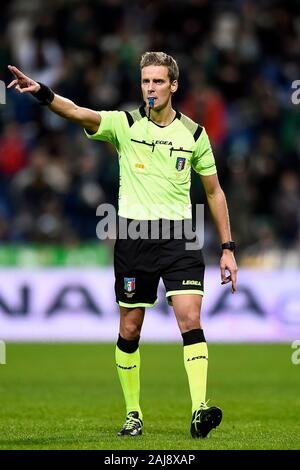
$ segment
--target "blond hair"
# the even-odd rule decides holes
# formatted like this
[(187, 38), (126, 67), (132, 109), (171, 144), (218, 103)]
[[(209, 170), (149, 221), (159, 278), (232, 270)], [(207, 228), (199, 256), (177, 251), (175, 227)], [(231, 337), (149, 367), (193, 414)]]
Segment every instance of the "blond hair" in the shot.
[(168, 75), (171, 82), (178, 79), (179, 75), (179, 71), (177, 63), (175, 59), (171, 56), (163, 52), (146, 52), (141, 56), (140, 67), (141, 71), (145, 66), (155, 65), (160, 66), (160, 65), (168, 67)]

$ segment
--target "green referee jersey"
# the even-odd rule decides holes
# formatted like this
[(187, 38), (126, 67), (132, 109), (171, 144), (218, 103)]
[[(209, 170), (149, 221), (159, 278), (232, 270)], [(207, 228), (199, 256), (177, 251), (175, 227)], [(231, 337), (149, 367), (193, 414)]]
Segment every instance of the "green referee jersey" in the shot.
[(155, 220), (160, 219), (179, 220), (191, 218), (190, 184), (191, 184), (191, 167), (200, 175), (212, 175), (216, 173), (215, 161), (209, 140), (205, 129), (186, 116), (178, 112), (172, 123), (167, 126), (162, 127), (149, 120), (142, 106), (138, 109), (130, 112), (126, 111), (100, 111), (101, 121), (99, 128), (95, 134), (85, 133), (89, 139), (110, 142), (118, 150), (120, 170), (119, 203), (119, 215), (126, 218), (140, 220)]

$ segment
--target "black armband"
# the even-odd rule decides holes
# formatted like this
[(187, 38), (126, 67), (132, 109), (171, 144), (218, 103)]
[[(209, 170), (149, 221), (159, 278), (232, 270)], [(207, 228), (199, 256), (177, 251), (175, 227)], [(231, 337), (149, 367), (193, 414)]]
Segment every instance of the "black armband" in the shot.
[(35, 93), (31, 93), (40, 103), (42, 105), (50, 105), (54, 99), (55, 95), (52, 89), (42, 83), (38, 82), (36, 82), (40, 85), (40, 89), (39, 91)]

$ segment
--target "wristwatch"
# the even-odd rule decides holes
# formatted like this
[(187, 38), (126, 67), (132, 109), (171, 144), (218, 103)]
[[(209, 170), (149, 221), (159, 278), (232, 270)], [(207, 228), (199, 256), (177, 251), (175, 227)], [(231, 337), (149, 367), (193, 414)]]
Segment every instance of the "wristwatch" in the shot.
[(234, 251), (236, 247), (236, 245), (234, 241), (230, 241), (228, 242), (222, 243), (221, 248), (223, 249), (221, 250), (227, 249), (231, 251)]

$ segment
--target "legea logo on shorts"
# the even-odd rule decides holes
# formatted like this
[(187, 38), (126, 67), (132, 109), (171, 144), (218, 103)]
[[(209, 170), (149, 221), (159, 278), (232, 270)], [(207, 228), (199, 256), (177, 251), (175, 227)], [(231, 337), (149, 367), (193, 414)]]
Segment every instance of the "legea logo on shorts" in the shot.
[(188, 285), (201, 286), (201, 281), (193, 280), (184, 280), (183, 282), (182, 280), (182, 285)]

